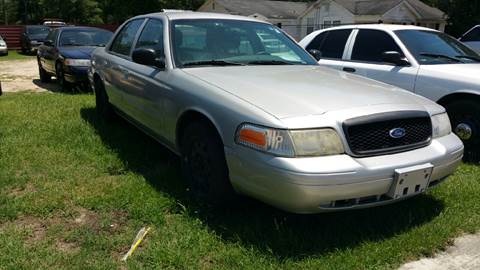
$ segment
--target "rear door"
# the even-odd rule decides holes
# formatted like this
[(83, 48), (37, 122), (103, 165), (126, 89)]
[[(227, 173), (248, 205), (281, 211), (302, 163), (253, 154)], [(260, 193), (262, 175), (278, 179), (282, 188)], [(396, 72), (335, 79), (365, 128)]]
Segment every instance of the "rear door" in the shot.
[(131, 54), (134, 42), (145, 19), (135, 19), (125, 24), (115, 37), (108, 51), (111, 56), (107, 59), (109, 68), (105, 68), (105, 83), (106, 89), (110, 102), (126, 113), (130, 115), (133, 113), (130, 105), (124, 102), (125, 91), (130, 91), (130, 73), (127, 67), (131, 61)]
[(319, 61), (319, 64), (332, 68), (339, 70), (343, 70), (344, 63), (343, 60), (346, 50), (349, 39), (353, 29), (340, 29), (338, 30), (333, 30), (322, 32), (312, 40), (312, 41), (306, 48), (307, 51), (314, 49), (318, 50), (322, 53), (322, 57)]
[(347, 54), (347, 58), (343, 69), (345, 71), (360, 75), (405, 89), (414, 92), (415, 79), (418, 72), (418, 66), (414, 64), (407, 66), (398, 66), (389, 63), (385, 63), (382, 59), (382, 53), (389, 51), (396, 51), (405, 56), (404, 52), (389, 33), (381, 30), (369, 29), (358, 29), (354, 34), (353, 45)]
[(51, 32), (48, 35), (46, 40), (47, 40), (49, 44), (42, 45), (40, 52), (39, 50), (39, 55), (41, 63), (43, 68), (49, 72), (55, 74), (55, 63), (57, 56), (58, 53), (57, 42), (60, 29), (56, 29)]

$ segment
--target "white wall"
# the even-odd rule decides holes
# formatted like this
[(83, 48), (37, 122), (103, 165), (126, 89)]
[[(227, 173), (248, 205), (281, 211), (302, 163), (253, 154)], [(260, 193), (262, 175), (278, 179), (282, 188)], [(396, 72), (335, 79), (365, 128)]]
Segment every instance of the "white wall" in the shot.
[(319, 3), (312, 9), (300, 19), (301, 29), (301, 33), (302, 37), (307, 35), (308, 26), (308, 22), (313, 20), (314, 26), (314, 30), (320, 30), (326, 21), (330, 22), (337, 21), (341, 24), (354, 24), (354, 15), (340, 5), (333, 1), (325, 1)]

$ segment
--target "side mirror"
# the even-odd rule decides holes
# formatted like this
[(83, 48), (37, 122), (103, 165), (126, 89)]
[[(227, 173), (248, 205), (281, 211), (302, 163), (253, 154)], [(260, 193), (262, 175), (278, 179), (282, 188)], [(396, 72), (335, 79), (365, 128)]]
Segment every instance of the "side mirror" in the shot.
[(387, 63), (393, 64), (397, 66), (408, 66), (409, 64), (409, 63), (399, 52), (395, 51), (387, 51), (383, 53), (382, 54), (382, 61), (386, 62)]
[(317, 60), (320, 60), (322, 57), (322, 52), (316, 49), (311, 49), (307, 51)]
[(132, 60), (136, 63), (143, 65), (156, 67), (160, 69), (164, 69), (166, 65), (165, 62), (165, 58), (163, 57), (158, 57), (154, 49), (148, 48), (138, 48), (140, 49), (135, 49), (132, 54)]
[(49, 40), (45, 40), (44, 43), (45, 47), (46, 46), (52, 47), (53, 45), (53, 41)]

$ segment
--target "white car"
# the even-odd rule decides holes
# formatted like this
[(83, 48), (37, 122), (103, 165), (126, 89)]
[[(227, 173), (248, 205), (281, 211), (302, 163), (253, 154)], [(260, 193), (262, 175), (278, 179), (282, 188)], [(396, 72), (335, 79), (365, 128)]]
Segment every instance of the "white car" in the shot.
[(468, 31), (461, 37), (458, 39), (462, 42), (466, 44), (478, 53), (480, 53), (480, 25), (476, 25)]
[(427, 28), (412, 26), (380, 24), (356, 25), (336, 27), (313, 32), (301, 41), (300, 45), (316, 57), (321, 65), (356, 74), (397, 86), (428, 98), (446, 107), (456, 134), (462, 139), (466, 147), (466, 157), (478, 159), (480, 150), (480, 55), (449, 35)]
[(8, 55), (8, 50), (7, 45), (5, 41), (2, 37), (1, 35), (0, 37), (0, 55)]

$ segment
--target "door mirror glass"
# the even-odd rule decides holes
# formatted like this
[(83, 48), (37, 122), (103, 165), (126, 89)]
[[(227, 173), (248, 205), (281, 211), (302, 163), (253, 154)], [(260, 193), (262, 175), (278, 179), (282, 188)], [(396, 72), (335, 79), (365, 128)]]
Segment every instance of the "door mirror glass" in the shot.
[(316, 60), (320, 60), (322, 57), (322, 52), (316, 49), (311, 49), (308, 51)]
[(395, 51), (387, 51), (382, 53), (382, 59), (384, 62), (393, 64), (399, 66), (404, 66), (409, 65), (409, 63), (399, 52)]
[(132, 54), (132, 59), (135, 63), (143, 65), (156, 67), (162, 69), (164, 69), (166, 64), (165, 63), (165, 58), (163, 57), (158, 57), (156, 54), (155, 50), (150, 48), (138, 48), (140, 49), (135, 49)]

